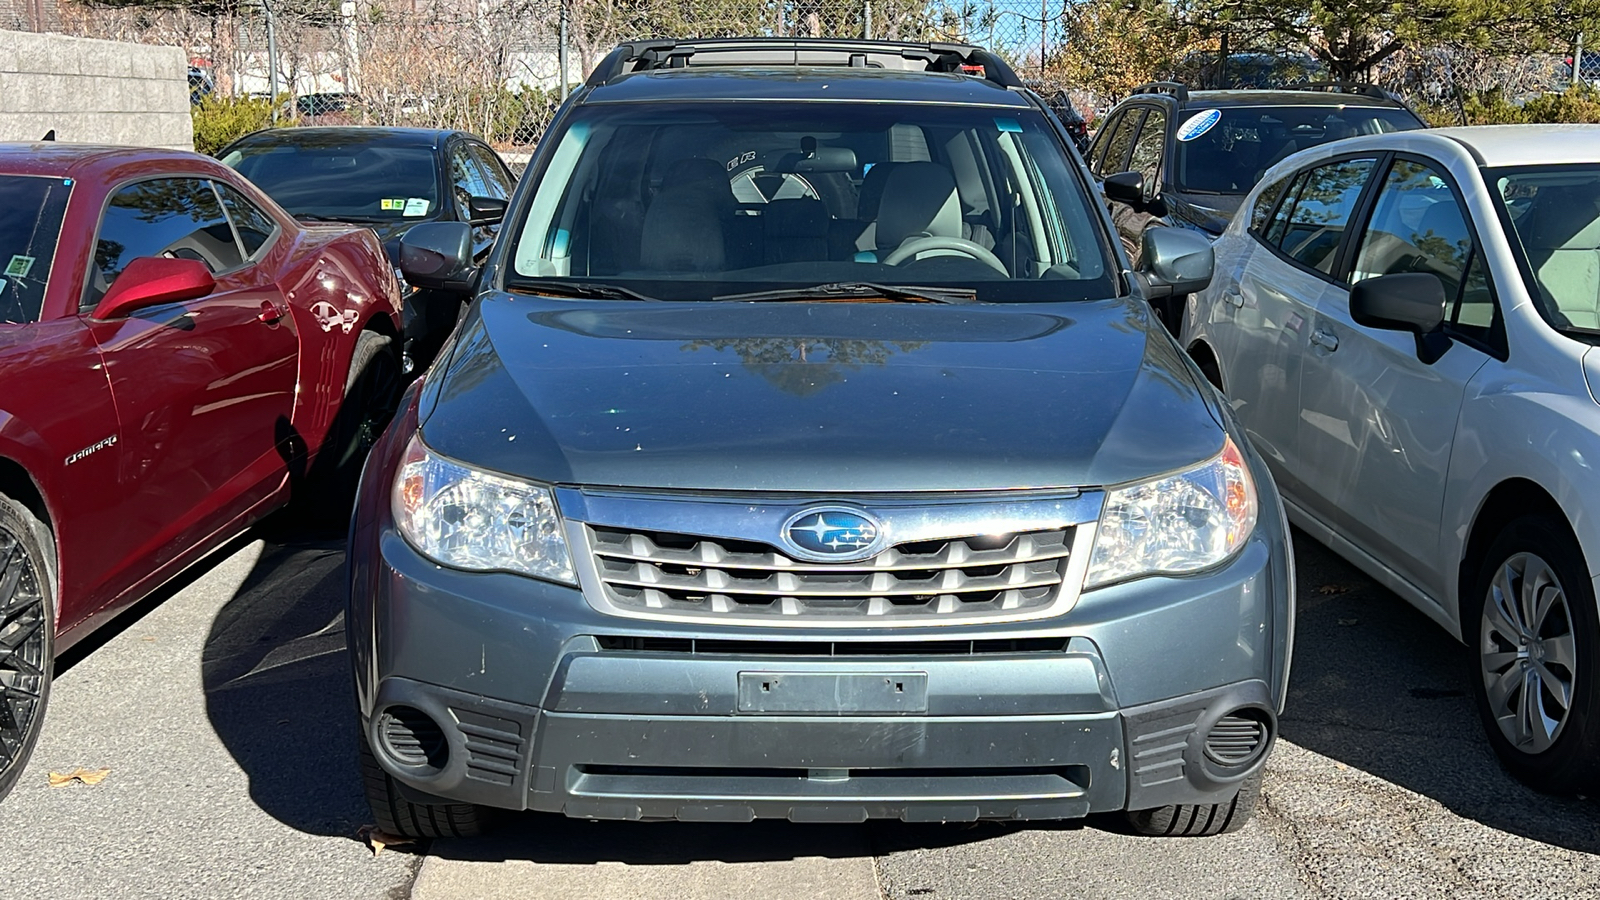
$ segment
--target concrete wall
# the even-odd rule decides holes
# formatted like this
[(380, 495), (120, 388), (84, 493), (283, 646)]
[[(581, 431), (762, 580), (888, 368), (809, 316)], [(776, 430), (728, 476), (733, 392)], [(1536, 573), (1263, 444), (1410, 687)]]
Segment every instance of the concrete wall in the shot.
[(0, 31), (0, 141), (35, 141), (53, 128), (59, 141), (193, 149), (186, 56), (181, 48), (68, 37), (61, 35)]

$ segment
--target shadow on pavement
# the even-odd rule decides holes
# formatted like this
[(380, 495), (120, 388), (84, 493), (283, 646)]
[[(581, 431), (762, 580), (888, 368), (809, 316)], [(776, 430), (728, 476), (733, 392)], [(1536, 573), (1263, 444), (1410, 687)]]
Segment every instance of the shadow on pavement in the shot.
[(1471, 695), (1467, 649), (1426, 616), (1299, 530), (1293, 533), (1300, 587), (1296, 638), (1287, 708), (1282, 721), (1282, 736), (1291, 742), (1438, 801), (1458, 815), (1522, 837), (1582, 852), (1600, 852), (1600, 830), (1596, 826), (1596, 803), (1580, 799), (1545, 796), (1522, 786), (1501, 768), (1483, 732)]
[(356, 768), (356, 732), (353, 695), (343, 629), (345, 596), (343, 540), (307, 539), (274, 520), (255, 533), (267, 543), (250, 576), (213, 621), (201, 662), (208, 715), (216, 733), (248, 777), (253, 801), (282, 823), (309, 834), (353, 836), (357, 828), (370, 820)]

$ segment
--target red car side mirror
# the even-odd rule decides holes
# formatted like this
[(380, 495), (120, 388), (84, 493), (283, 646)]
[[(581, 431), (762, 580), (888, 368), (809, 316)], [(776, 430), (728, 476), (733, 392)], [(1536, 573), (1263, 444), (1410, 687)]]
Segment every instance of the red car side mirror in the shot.
[(197, 260), (159, 257), (140, 257), (130, 262), (119, 275), (93, 311), (92, 317), (101, 320), (121, 318), (136, 310), (165, 303), (194, 299), (212, 293), (216, 284), (213, 274), (203, 262)]

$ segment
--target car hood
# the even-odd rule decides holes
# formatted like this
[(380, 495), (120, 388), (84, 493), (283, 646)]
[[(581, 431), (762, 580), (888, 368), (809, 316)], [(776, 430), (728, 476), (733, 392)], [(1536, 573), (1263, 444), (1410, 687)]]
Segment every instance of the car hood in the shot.
[(473, 307), (447, 362), (430, 372), (422, 436), (436, 452), (483, 468), (551, 483), (719, 491), (877, 492), (995, 490), (1116, 484), (1182, 468), (1218, 453), (1223, 430), (1184, 359), (1138, 300), (1042, 305), (838, 303), (661, 303), (581, 301), (489, 294)]

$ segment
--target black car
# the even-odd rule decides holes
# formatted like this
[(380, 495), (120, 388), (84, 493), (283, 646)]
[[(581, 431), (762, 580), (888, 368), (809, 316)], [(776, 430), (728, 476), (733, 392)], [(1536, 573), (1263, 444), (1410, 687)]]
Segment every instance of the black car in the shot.
[(1086, 152), (1090, 142), (1086, 121), (1075, 107), (1066, 91), (1058, 90), (1042, 95), (1046, 105), (1061, 122), (1080, 153)]
[[(1220, 235), (1244, 198), (1268, 168), (1294, 152), (1345, 137), (1423, 128), (1427, 125), (1402, 101), (1374, 86), (1339, 83), (1315, 83), (1274, 90), (1191, 91), (1175, 81), (1144, 85), (1111, 111), (1085, 157), (1092, 172), (1105, 189), (1120, 238), (1132, 258), (1138, 258), (1144, 231), (1159, 225), (1191, 228), (1212, 237)], [(1183, 299), (1174, 296), (1159, 309), (1169, 328), (1177, 328), (1172, 313)]]
[[(300, 221), (364, 224), (378, 233), (392, 262), (398, 267), (400, 237), (417, 223), (442, 221), (472, 224), (472, 254), (480, 260), (492, 244), (516, 178), (492, 148), (473, 134), (446, 130), (370, 127), (271, 128), (242, 137), (219, 153), (220, 161), (242, 173)], [(461, 304), (455, 296), (406, 289), (406, 362), (410, 369), (427, 365), (458, 316)]]

